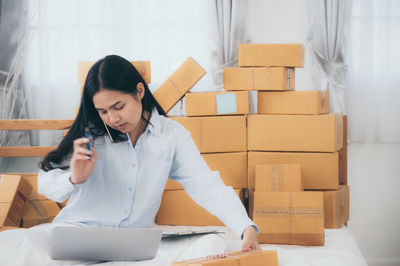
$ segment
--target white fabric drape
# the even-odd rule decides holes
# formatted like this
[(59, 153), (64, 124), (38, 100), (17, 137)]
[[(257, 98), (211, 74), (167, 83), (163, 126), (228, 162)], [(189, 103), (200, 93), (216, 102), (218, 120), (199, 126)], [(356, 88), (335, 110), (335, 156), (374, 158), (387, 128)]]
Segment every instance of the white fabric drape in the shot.
[[(77, 61), (95, 61), (109, 54), (118, 54), (129, 60), (146, 60), (151, 61), (152, 82), (149, 87), (153, 92), (190, 55), (208, 71), (212, 64), (212, 52), (215, 48), (211, 33), (211, 1), (181, 0), (166, 1), (157, 0), (32, 0), (30, 9), (36, 11), (35, 16), (30, 22), (30, 30), (32, 38), (24, 75), (24, 83), (32, 92), (33, 118), (53, 119), (69, 119), (73, 118), (80, 99), (80, 88), (77, 82)], [(204, 78), (192, 90), (204, 90), (212, 86), (212, 79)], [(39, 142), (42, 146), (59, 141), (42, 133)]]
[(349, 119), (349, 137), (351, 141), (370, 142), (400, 142), (400, 107), (399, 103), (400, 95), (399, 85), (400, 81), (400, 40), (400, 2), (389, 0), (354, 0), (354, 4), (351, 19), (351, 32), (350, 36), (351, 46), (349, 68), (349, 88), (346, 92), (346, 101)]
[[(27, 117), (27, 111), (25, 103), (26, 96), (25, 92), (20, 84), (20, 76), (24, 66), (26, 56), (28, 39), (27, 30), (27, 21), (28, 13), (27, 2), (20, 0), (13, 1), (0, 1), (0, 92), (0, 119), (22, 119)], [(0, 131), (0, 146), (23, 145), (29, 145), (29, 134), (25, 131)], [(9, 158), (5, 157), (0, 157), (0, 169), (3, 169), (7, 163)]]
[(238, 1), (232, 0), (215, 0), (214, 10), (216, 25), (216, 33), (217, 49), (213, 53), (213, 60), (215, 67), (213, 71), (214, 86), (213, 90), (223, 90), (223, 73), (224, 67), (230, 67), (237, 66), (238, 47), (239, 43), (249, 42), (248, 38), (246, 35), (246, 16), (247, 1), (245, 0)]
[(312, 62), (312, 76), (315, 89), (320, 90), (329, 90), (331, 98), (331, 111), (345, 113), (345, 105), (344, 94), (347, 68), (345, 55), (346, 37), (346, 27), (350, 16), (351, 4), (351, 0), (309, 0), (308, 3), (310, 15), (310, 19), (309, 23), (310, 27), (308, 39)]

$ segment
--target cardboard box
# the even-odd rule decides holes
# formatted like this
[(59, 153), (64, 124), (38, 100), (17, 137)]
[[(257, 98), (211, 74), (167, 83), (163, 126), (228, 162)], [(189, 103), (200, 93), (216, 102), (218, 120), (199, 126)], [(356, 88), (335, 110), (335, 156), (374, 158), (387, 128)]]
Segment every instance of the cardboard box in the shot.
[[(235, 153), (218, 153), (202, 154), (205, 161), (209, 167), (212, 171), (218, 171), (222, 180), (227, 186), (231, 186), (233, 188), (247, 188), (247, 152), (237, 152)], [(169, 190), (184, 189), (178, 182), (168, 179), (165, 189)]]
[(236, 265), (245, 266), (278, 266), (278, 259), (277, 252), (273, 250), (264, 250), (260, 251), (250, 251), (244, 252), (238, 251), (225, 254), (221, 254), (198, 258), (182, 261), (172, 263), (172, 266), (181, 266), (179, 265), (188, 266), (199, 266), (203, 265), (222, 266)]
[(21, 229), (23, 228), (12, 226), (0, 226), (0, 232), (8, 230), (17, 229)]
[(301, 172), (301, 168), (300, 164), (263, 164), (255, 166), (255, 190), (258, 191), (303, 191), (303, 186)]
[(349, 209), (350, 193), (349, 186), (345, 185), (341, 185), (338, 190), (328, 191), (323, 191), (324, 200), (325, 228), (333, 229), (338, 228), (347, 223), (349, 219)]
[(295, 68), (275, 67), (244, 67), (240, 68), (236, 67), (228, 67), (224, 69), (224, 89), (232, 91), (239, 90), (246, 90), (291, 91), (295, 89)]
[(258, 113), (262, 114), (326, 114), (330, 112), (330, 106), (329, 91), (289, 91), (285, 92), (258, 92)]
[(324, 227), (323, 192), (261, 192), (255, 191), (254, 196), (254, 205), (253, 220), (259, 228), (259, 232), (257, 235), (260, 244), (289, 244), (311, 246), (320, 246), (324, 245)]
[(178, 122), (190, 132), (191, 136), (200, 152), (203, 153), (239, 152), (247, 151), (246, 138), (246, 116), (219, 116), (217, 117), (170, 117), (170, 119)]
[(46, 223), (50, 223), (56, 217), (60, 210), (60, 208), (56, 202), (46, 199), (46, 200), (35, 198), (37, 199), (30, 199), (30, 200), (22, 218), (21, 226), (24, 228), (28, 228), (39, 224)]
[(343, 185), (347, 185), (347, 171), (348, 149), (348, 124), (347, 115), (343, 115), (343, 147), (339, 152), (339, 159), (341, 163), (340, 166), (341, 166), (340, 171), (341, 172), (340, 179), (340, 184)]
[(189, 91), (206, 72), (193, 58), (189, 57), (159, 88), (152, 94), (164, 111), (166, 113), (182, 98), (187, 91)]
[(239, 44), (238, 51), (238, 67), (259, 66), (266, 66), (289, 67), (304, 67), (304, 46), (301, 44), (252, 44), (245, 43)]
[(249, 96), (247, 91), (243, 91), (239, 92), (209, 92), (185, 93), (186, 102), (185, 100), (186, 108), (186, 116), (208, 116), (234, 114), (249, 114)]
[[(132, 65), (136, 68), (139, 73), (143, 78), (146, 83), (151, 83), (151, 62), (149, 61), (131, 61)], [(91, 61), (80, 61), (82, 62), (78, 62), (78, 83), (83, 85), (85, 82), (88, 72), (95, 62)]]
[[(211, 214), (205, 209), (200, 206), (191, 199), (187, 193), (183, 190), (168, 190), (163, 193), (161, 205), (157, 214), (157, 224), (162, 225), (180, 225), (203, 226), (213, 225), (214, 226), (223, 226), (224, 224), (215, 216)], [(240, 189), (235, 189), (235, 191), (243, 203), (243, 191)]]
[(248, 140), (248, 151), (291, 151), (324, 152), (335, 152), (342, 148), (343, 143), (343, 128), (342, 115), (338, 114), (312, 115), (260, 115), (257, 114), (248, 116), (248, 124), (247, 128)]
[(294, 153), (286, 152), (248, 152), (248, 182), (250, 191), (255, 189), (255, 166), (258, 164), (299, 164), (301, 165), (304, 189), (339, 189), (339, 156), (337, 152), (333, 153), (310, 153), (292, 152)]
[(29, 196), (32, 191), (32, 187), (23, 177), (16, 175), (1, 175), (0, 178), (0, 226), (19, 226), (21, 219), (26, 207)]

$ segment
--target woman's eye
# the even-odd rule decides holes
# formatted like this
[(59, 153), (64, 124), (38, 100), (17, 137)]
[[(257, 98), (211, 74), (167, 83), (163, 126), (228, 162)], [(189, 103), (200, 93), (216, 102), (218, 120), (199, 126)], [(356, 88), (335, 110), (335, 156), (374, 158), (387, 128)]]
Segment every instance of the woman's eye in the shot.
[(120, 110), (124, 108), (125, 105), (123, 105), (119, 107), (115, 107), (116, 110)]
[(101, 114), (106, 114), (108, 112), (106, 111), (100, 111)]

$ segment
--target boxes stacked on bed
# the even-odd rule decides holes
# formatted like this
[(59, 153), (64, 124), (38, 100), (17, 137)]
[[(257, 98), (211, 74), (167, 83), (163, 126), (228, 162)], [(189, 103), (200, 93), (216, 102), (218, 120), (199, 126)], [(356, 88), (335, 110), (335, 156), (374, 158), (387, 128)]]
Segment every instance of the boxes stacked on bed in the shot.
[[(195, 62), (192, 58), (188, 58), (167, 80), (154, 94), (154, 96), (166, 113), (184, 96), (186, 97), (186, 117), (169, 117), (178, 122), (190, 132), (191, 136), (201, 155), (211, 170), (219, 171), (221, 177), (226, 184), (233, 187), (243, 201), (242, 189), (247, 187), (247, 156), (246, 133), (246, 118), (244, 114), (248, 114), (249, 104), (247, 93), (226, 93), (222, 92), (188, 93), (190, 89), (205, 73), (204, 69)], [(172, 180), (168, 180), (157, 217), (157, 224), (180, 225), (223, 225), (219, 220), (194, 202), (188, 195), (180, 184)]]
[[(258, 112), (248, 116), (248, 180), (250, 192), (250, 215), (260, 227), (259, 239), (261, 243), (299, 244), (304, 245), (323, 245), (323, 235), (324, 223), (327, 228), (338, 227), (348, 220), (348, 187), (338, 187), (344, 180), (344, 170), (341, 164), (341, 154), (345, 153), (343, 149), (343, 115), (329, 113), (329, 93), (325, 91), (294, 91), (294, 67), (303, 67), (303, 46), (299, 44), (240, 44), (239, 48), (238, 61), (239, 68), (225, 68), (225, 89), (239, 90), (241, 86), (234, 86), (238, 83), (248, 90), (258, 90)], [(285, 185), (291, 177), (283, 178), (288, 171), (290, 164), (299, 164), (301, 168), (302, 186), (306, 191), (299, 187), (290, 189)], [(268, 182), (255, 185), (255, 177), (263, 175), (255, 170), (265, 169), (272, 177), (272, 183), (267, 186)], [(262, 164), (265, 168), (256, 168)], [(333, 190), (328, 192), (322, 192), (322, 190)], [(338, 206), (338, 198), (342, 199)]]
[(26, 228), (43, 223), (47, 223), (53, 220), (60, 210), (59, 204), (39, 194), (37, 188), (37, 174), (22, 174), (20, 175), (2, 175), (0, 178), (0, 191), (4, 190), (5, 191), (0, 193), (0, 230), (5, 230), (17, 228)]

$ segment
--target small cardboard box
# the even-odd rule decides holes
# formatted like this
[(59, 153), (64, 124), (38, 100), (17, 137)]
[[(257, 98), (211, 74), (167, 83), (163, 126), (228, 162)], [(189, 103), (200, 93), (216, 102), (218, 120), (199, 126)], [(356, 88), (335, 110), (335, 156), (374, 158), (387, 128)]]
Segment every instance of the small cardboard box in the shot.
[[(200, 206), (191, 199), (187, 193), (183, 190), (169, 190), (163, 192), (162, 201), (159, 210), (157, 214), (157, 224), (162, 225), (180, 225), (203, 226), (220, 226), (224, 225), (217, 217), (211, 214), (205, 209)], [(243, 191), (240, 189), (235, 189), (235, 191), (238, 195), (243, 203)]]
[(247, 91), (243, 91), (239, 92), (207, 92), (185, 93), (186, 102), (185, 100), (186, 108), (186, 116), (212, 116), (216, 115), (249, 114), (249, 96)]
[(258, 191), (303, 191), (303, 186), (301, 172), (301, 168), (300, 164), (264, 164), (260, 165), (256, 165), (255, 170), (255, 190)]
[(233, 152), (242, 152), (247, 151), (246, 138), (246, 116), (217, 116), (215, 117), (171, 117), (169, 118), (179, 123), (189, 131), (197, 147), (201, 153), (210, 153)]
[(239, 44), (238, 51), (238, 67), (264, 66), (287, 67), (304, 67), (304, 46), (301, 44), (252, 44), (245, 43)]
[(30, 199), (26, 210), (22, 218), (21, 226), (24, 228), (28, 228), (39, 224), (46, 223), (50, 223), (56, 217), (60, 210), (60, 208), (57, 203), (48, 199), (41, 199), (38, 198), (34, 199)]
[(19, 226), (21, 219), (26, 207), (29, 196), (32, 191), (32, 187), (23, 177), (16, 175), (1, 175), (0, 178), (0, 226)]
[[(150, 61), (131, 61), (132, 65), (136, 68), (139, 73), (143, 78), (146, 83), (151, 83), (151, 65)], [(78, 83), (83, 85), (85, 82), (88, 72), (95, 62), (91, 61), (80, 61), (82, 62), (78, 62)]]
[(339, 189), (339, 174), (340, 176), (339, 168), (339, 156), (337, 152), (333, 153), (310, 153), (292, 152), (294, 153), (286, 152), (248, 152), (248, 182), (250, 191), (255, 189), (255, 166), (259, 164), (301, 164), (303, 183), (304, 189)]
[(224, 89), (232, 91), (241, 90), (253, 90), (276, 91), (291, 91), (295, 89), (295, 68), (275, 67), (244, 67), (240, 68), (236, 67), (228, 67), (224, 69)]
[[(225, 184), (225, 185), (230, 186), (233, 188), (247, 188), (247, 152), (237, 152), (235, 153), (216, 153), (202, 154), (202, 156), (211, 170), (219, 172), (221, 178)], [(183, 189), (183, 187), (177, 182), (170, 179), (167, 182), (165, 189), (170, 190)]]
[(206, 72), (193, 58), (189, 57), (159, 88), (152, 94), (164, 111), (166, 113), (183, 97), (185, 93), (191, 89)]
[(344, 223), (345, 225), (349, 219), (349, 207), (350, 193), (349, 186), (345, 185), (341, 185), (338, 190), (328, 191), (323, 191), (324, 199), (325, 226), (325, 228), (333, 229), (341, 227)]
[(255, 191), (254, 196), (254, 204), (253, 219), (259, 228), (258, 239), (261, 244), (289, 244), (311, 246), (320, 246), (324, 245), (324, 217), (323, 192), (261, 192)]
[(303, 114), (305, 115), (310, 114), (325, 114), (329, 113), (330, 109), (329, 91), (288, 91), (286, 92), (258, 92), (258, 114)]
[(313, 152), (335, 152), (342, 148), (343, 143), (343, 128), (342, 115), (338, 114), (310, 115), (260, 115), (257, 114), (248, 116), (248, 124), (247, 128), (248, 140), (248, 151), (290, 151)]
[(273, 250), (263, 250), (261, 251), (250, 251), (244, 252), (238, 251), (225, 254), (212, 255), (210, 256), (193, 259), (182, 261), (172, 263), (172, 266), (200, 266), (204, 265), (217, 266), (228, 266), (232, 265), (249, 266), (278, 266), (278, 259), (277, 252)]

